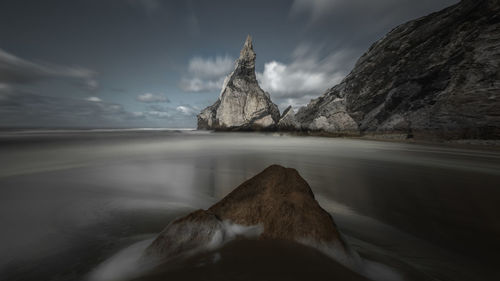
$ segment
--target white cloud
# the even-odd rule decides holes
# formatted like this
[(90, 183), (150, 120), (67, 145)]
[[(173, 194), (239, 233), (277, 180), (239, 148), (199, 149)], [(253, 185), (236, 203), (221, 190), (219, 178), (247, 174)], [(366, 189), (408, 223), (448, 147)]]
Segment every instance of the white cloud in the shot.
[(234, 66), (234, 59), (227, 55), (225, 56), (217, 56), (214, 58), (209, 58), (195, 57), (190, 60), (188, 66), (188, 75), (182, 78), (179, 87), (186, 92), (199, 92), (220, 90), (222, 86), (225, 76), (230, 73)]
[(162, 94), (144, 93), (145, 94), (138, 95), (135, 100), (146, 103), (163, 102), (170, 102), (170, 101), (166, 96)]
[(88, 101), (95, 102), (102, 102), (102, 99), (101, 99), (97, 97), (91, 96), (93, 97), (89, 97), (85, 99)]
[(226, 75), (231, 71), (234, 66), (234, 59), (227, 55), (223, 57), (221, 56), (217, 56), (214, 58), (209, 58), (195, 57), (190, 60), (188, 68), (188, 71), (192, 74), (198, 77), (205, 78), (218, 78)]
[(180, 83), (180, 87), (183, 91), (188, 92), (209, 92), (214, 91), (221, 90), (223, 83), (225, 77), (220, 77), (219, 79), (215, 80), (205, 80), (198, 78), (183, 78)]
[(257, 75), (260, 85), (264, 90), (270, 93), (273, 98), (283, 99), (288, 98), (302, 98), (306, 96), (314, 97), (320, 95), (328, 89), (341, 81), (345, 76), (353, 63), (352, 54), (348, 51), (338, 51), (321, 58), (321, 48), (313, 48), (309, 45), (303, 44), (297, 47), (293, 53), (291, 62), (287, 64), (276, 61), (272, 61), (265, 64), (263, 73), (257, 73)]
[(187, 105), (180, 105), (176, 107), (151, 106), (149, 106), (149, 110), (141, 113), (146, 116), (154, 118), (167, 119), (184, 119), (188, 117), (193, 117), (199, 112), (199, 108), (195, 106)]
[(149, 111), (145, 113), (148, 115), (157, 118), (165, 118), (170, 117), (173, 115), (169, 112), (159, 111)]
[(185, 115), (192, 116), (197, 114), (199, 110), (199, 109), (194, 107), (188, 106), (182, 105), (184, 106), (178, 106), (176, 109), (176, 110)]

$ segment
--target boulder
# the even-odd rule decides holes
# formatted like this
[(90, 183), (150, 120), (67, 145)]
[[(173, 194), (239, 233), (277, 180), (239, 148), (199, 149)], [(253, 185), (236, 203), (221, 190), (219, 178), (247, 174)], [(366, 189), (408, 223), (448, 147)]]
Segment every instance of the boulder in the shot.
[(257, 80), (255, 72), (255, 63), (256, 55), (253, 49), (252, 38), (248, 36), (244, 45), (236, 62), (234, 71), (225, 79), (219, 99), (213, 105), (206, 108), (198, 115), (198, 129), (227, 130), (266, 130), (275, 129), (276, 125), (279, 120), (280, 115), (278, 107), (271, 100), (269, 94), (263, 91), (260, 87)]
[(221, 200), (206, 210), (198, 210), (169, 224), (146, 250), (146, 255), (160, 257), (168, 260), (183, 255), (217, 248), (234, 239), (276, 240), (296, 242), (317, 248), (331, 256), (339, 258), (344, 264), (349, 263), (350, 252), (346, 244), (342, 239), (330, 214), (321, 208), (308, 184), (295, 169), (272, 165), (257, 175), (243, 183)]

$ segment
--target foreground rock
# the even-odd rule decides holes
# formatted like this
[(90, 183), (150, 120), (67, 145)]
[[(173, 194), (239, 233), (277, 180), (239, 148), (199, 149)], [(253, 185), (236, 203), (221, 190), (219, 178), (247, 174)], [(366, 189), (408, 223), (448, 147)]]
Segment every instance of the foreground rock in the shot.
[(255, 73), (255, 63), (256, 55), (253, 49), (251, 36), (248, 36), (243, 48), (240, 53), (240, 56), (236, 63), (234, 71), (225, 79), (219, 99), (213, 105), (206, 108), (198, 115), (198, 129), (231, 130), (264, 130), (275, 129), (276, 125), (279, 120), (280, 116), (278, 108), (271, 100), (269, 94), (263, 91), (258, 84)]
[(341, 259), (344, 264), (349, 264), (350, 255), (347, 247), (341, 237), (331, 216), (319, 205), (306, 181), (300, 176), (296, 170), (273, 165), (254, 177), (246, 181), (220, 201), (207, 210), (199, 210), (175, 221), (165, 228), (151, 245), (146, 249), (146, 254), (169, 259), (187, 254), (214, 249), (229, 241), (244, 238), (263, 240), (273, 240), (292, 241), (319, 248), (331, 256)]
[(458, 4), (433, 14), (404, 24), (396, 28), (376, 43), (359, 59), (351, 73), (339, 84), (298, 112), (296, 116), (303, 130), (318, 130), (335, 133), (358, 134), (400, 134), (404, 136), (451, 138), (473, 138), (496, 139), (500, 137), (500, 0), (463, 0)]

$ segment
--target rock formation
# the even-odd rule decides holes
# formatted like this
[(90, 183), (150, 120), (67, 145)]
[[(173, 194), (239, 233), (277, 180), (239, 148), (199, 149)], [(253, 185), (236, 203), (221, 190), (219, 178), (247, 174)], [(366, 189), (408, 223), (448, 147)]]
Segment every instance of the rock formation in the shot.
[(255, 71), (255, 63), (256, 55), (253, 49), (251, 36), (248, 36), (244, 45), (240, 53), (240, 58), (236, 61), (234, 71), (225, 79), (220, 96), (216, 103), (204, 109), (198, 116), (198, 129), (233, 130), (247, 130), (274, 129), (278, 121), (280, 116), (278, 108), (271, 100), (269, 94), (263, 91), (260, 87), (257, 81)]
[(422, 136), (433, 136), (445, 138), (500, 138), (500, 0), (464, 0), (459, 3), (441, 11), (399, 26), (373, 45), (369, 49), (358, 61), (350, 74), (339, 84), (328, 90), (323, 96), (311, 101), (307, 107), (300, 109), (296, 116), (304, 130), (321, 130), (334, 133), (363, 134), (395, 134)]
[(344, 262), (348, 256), (348, 250), (340, 235), (332, 218), (317, 202), (307, 182), (293, 169), (272, 165), (259, 174), (243, 183), (220, 201), (206, 210), (198, 210), (169, 224), (147, 249), (145, 254), (163, 257), (167, 259), (202, 250), (212, 249), (238, 237), (248, 237), (260, 240), (278, 240), (299, 242), (307, 245), (329, 247), (335, 251), (332, 255), (341, 256)]
[(288, 106), (284, 111), (277, 125), (277, 126), (279, 130), (288, 131), (300, 130), (300, 125), (295, 119), (295, 114), (292, 108), (292, 106)]

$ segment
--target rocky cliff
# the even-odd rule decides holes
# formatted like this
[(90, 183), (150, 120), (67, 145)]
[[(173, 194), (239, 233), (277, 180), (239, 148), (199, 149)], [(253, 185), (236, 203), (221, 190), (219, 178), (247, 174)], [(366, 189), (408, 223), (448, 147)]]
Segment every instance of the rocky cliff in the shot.
[(240, 53), (240, 57), (236, 62), (234, 71), (225, 79), (219, 99), (213, 105), (206, 108), (198, 115), (198, 129), (233, 130), (249, 130), (274, 129), (280, 117), (278, 107), (271, 100), (269, 94), (263, 91), (258, 84), (255, 72), (255, 63), (256, 55), (253, 49), (251, 36), (248, 36), (244, 45)]
[(432, 136), (444, 138), (500, 138), (500, 0), (464, 0), (459, 3), (441, 11), (404, 24), (394, 29), (383, 38), (371, 46), (367, 52), (359, 59), (351, 73), (339, 84), (330, 89), (322, 96), (312, 101), (294, 116), (304, 130), (316, 130), (334, 133), (361, 134), (397, 134), (420, 137)]

